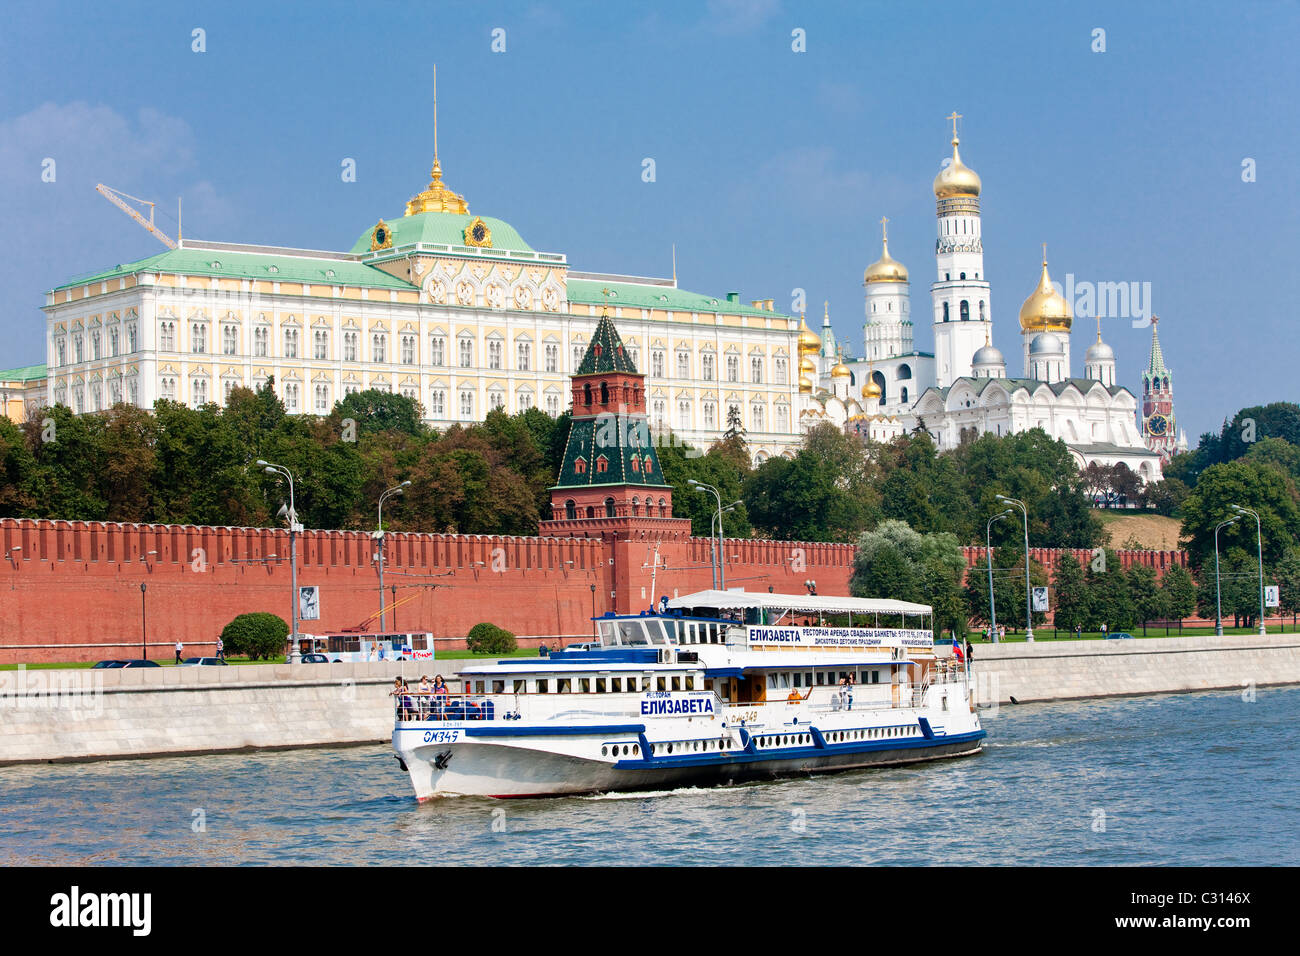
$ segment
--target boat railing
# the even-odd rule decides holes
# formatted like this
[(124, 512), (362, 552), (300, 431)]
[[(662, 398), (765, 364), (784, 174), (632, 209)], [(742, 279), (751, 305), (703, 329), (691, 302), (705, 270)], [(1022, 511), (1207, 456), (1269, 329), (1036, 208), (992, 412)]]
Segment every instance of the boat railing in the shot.
[(395, 721), (400, 722), (497, 721), (529, 720), (534, 721), (594, 717), (621, 720), (629, 718), (629, 695), (562, 693), (549, 694), (516, 692), (498, 692), (447, 694), (436, 694), (425, 691), (405, 691), (393, 695)]

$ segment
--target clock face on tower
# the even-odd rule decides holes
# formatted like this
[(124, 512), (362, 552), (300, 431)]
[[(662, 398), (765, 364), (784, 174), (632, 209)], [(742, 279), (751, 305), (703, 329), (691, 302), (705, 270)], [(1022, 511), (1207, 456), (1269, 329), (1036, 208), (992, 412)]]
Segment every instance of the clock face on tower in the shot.
[(1165, 435), (1169, 428), (1169, 420), (1163, 415), (1158, 413), (1150, 416), (1147, 420), (1147, 430), (1150, 435), (1158, 437)]

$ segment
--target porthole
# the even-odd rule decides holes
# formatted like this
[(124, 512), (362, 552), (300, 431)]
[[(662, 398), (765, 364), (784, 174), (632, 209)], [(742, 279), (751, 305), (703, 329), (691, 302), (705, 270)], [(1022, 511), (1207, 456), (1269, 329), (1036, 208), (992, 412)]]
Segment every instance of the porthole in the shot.
[(673, 746), (670, 742), (667, 746), (667, 753), (671, 754), (673, 751)]
[(625, 744), (622, 749), (622, 752), (624, 756), (628, 755), (629, 751), (629, 747)]
[(639, 745), (634, 744), (632, 747), (632, 755), (639, 755)]
[(602, 756), (606, 756), (608, 753), (608, 747), (606, 746), (602, 746), (601, 751)]

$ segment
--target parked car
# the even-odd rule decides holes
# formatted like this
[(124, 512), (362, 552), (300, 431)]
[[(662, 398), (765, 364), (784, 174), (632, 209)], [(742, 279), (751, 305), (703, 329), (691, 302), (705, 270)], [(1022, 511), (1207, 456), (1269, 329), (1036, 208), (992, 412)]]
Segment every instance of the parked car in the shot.
[(575, 651), (582, 652), (600, 649), (601, 645), (595, 642), (573, 643), (564, 648), (565, 651)]
[(1107, 639), (1134, 639), (1132, 634), (1125, 632), (1115, 632), (1107, 634)]
[(330, 663), (329, 658), (324, 653), (307, 653), (302, 655), (301, 660), (302, 663)]
[(215, 657), (195, 657), (182, 660), (182, 666), (189, 665), (220, 666), (227, 666), (227, 662), (223, 659)]
[(124, 666), (125, 662), (121, 660), (101, 660), (93, 665), (91, 669), (109, 669), (120, 668)]
[(148, 667), (160, 667), (159, 663), (153, 660), (135, 659), (125, 660), (119, 662), (120, 666), (125, 668)]

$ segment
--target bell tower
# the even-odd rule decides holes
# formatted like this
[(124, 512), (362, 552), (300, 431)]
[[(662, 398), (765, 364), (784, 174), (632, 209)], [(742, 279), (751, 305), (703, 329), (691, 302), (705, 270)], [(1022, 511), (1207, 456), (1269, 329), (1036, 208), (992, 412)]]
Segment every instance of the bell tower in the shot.
[(1157, 331), (1158, 317), (1153, 314), (1151, 349), (1148, 368), (1142, 372), (1142, 384), (1143, 396), (1140, 429), (1147, 447), (1156, 452), (1166, 461), (1179, 449), (1176, 435), (1170, 370), (1165, 365)]

